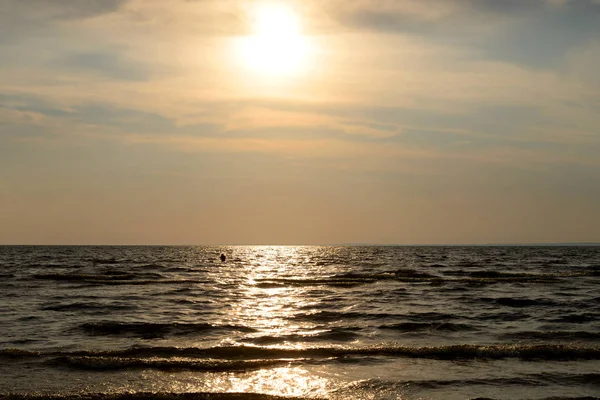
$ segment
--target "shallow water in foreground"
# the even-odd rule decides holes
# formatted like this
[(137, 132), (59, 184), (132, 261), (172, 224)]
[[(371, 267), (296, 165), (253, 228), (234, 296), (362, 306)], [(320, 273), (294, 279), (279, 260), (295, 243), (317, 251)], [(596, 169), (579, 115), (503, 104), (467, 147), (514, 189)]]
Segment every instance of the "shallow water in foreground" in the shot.
[[(113, 399), (156, 398), (188, 400), (190, 393), (205, 393), (196, 398), (225, 399), (266, 399), (270, 396), (340, 399), (501, 399), (590, 398), (600, 393), (600, 247), (281, 247), (247, 246), (215, 247), (38, 247), (0, 246), (0, 398), (73, 397)], [(219, 260), (221, 252), (228, 256), (226, 263)]]

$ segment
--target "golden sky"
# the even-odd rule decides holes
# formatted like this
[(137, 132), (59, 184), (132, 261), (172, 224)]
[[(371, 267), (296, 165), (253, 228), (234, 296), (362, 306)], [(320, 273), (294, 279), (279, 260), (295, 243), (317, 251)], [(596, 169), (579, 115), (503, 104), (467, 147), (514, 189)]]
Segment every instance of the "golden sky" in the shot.
[(207, 0), (0, 0), (0, 244), (175, 244), (486, 243), (600, 241), (600, 30), (600, 2), (592, 0), (357, 0), (257, 1)]

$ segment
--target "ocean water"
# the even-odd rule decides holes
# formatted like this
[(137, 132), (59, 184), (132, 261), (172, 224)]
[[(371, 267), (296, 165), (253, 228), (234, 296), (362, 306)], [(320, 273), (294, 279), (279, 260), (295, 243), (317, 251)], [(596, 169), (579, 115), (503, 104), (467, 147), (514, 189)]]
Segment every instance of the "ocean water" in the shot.
[[(600, 395), (600, 247), (276, 247), (254, 246), (210, 247), (34, 247), (0, 246), (0, 399), (56, 398), (101, 399), (270, 399), (278, 397), (326, 399), (561, 399), (594, 398)], [(229, 257), (224, 263), (218, 259), (221, 252)]]

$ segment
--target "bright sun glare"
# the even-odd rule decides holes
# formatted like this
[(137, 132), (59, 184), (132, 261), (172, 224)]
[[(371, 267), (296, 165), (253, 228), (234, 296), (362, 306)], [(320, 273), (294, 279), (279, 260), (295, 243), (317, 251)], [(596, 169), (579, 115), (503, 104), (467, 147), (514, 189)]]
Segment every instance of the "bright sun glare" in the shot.
[(291, 7), (276, 3), (266, 3), (257, 6), (253, 11), (251, 18), (253, 34), (243, 39), (240, 46), (240, 53), (245, 66), (255, 72), (271, 76), (293, 75), (303, 71), (306, 65), (308, 52), (307, 38), (303, 35), (300, 19)]

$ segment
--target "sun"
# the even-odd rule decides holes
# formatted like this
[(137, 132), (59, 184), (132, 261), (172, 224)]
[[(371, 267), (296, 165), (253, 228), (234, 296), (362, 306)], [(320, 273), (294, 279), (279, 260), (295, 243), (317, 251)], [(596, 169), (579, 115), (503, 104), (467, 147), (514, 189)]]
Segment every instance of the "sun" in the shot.
[(239, 52), (244, 66), (253, 71), (264, 75), (275, 76), (295, 75), (302, 72), (306, 66), (309, 50), (308, 41), (303, 33), (299, 16), (291, 7), (280, 3), (265, 3), (258, 5), (252, 10), (251, 17), (252, 35), (245, 37), (240, 41)]

